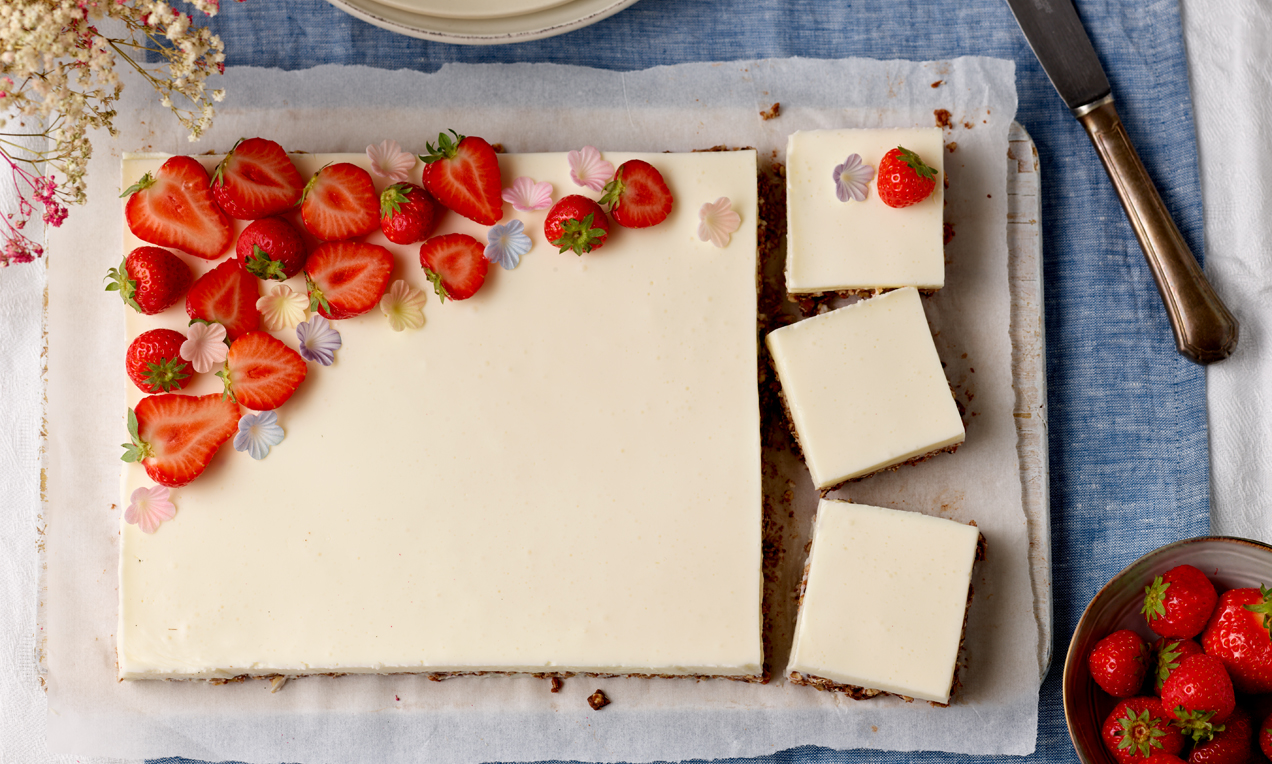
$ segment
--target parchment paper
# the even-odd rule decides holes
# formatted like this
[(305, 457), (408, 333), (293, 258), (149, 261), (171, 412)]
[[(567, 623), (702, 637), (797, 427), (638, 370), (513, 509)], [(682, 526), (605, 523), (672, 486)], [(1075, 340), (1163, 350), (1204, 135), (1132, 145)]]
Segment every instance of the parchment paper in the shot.
[[(136, 758), (181, 755), (210, 760), (337, 762), (538, 760), (645, 761), (758, 755), (800, 745), (1025, 755), (1035, 749), (1040, 666), (1013, 421), (1006, 251), (1006, 134), (1016, 106), (1013, 63), (981, 57), (938, 62), (773, 60), (685, 65), (624, 74), (558, 66), (447, 66), (435, 75), (328, 66), (301, 72), (231, 69), (214, 130), (194, 146), (159, 107), (139, 102), (145, 86), (132, 82), (120, 113), (136, 115), (114, 141), (98, 135), (90, 172), (90, 203), (50, 237), (49, 310), (48, 660), (50, 748), (59, 752)], [(610, 150), (688, 150), (721, 144), (757, 147), (764, 158), (781, 159), (789, 132), (819, 127), (932, 126), (938, 108), (949, 111), (946, 220), (953, 225), (946, 287), (926, 304), (942, 358), (968, 422), (967, 442), (956, 454), (850, 485), (838, 496), (977, 522), (988, 539), (989, 555), (976, 574), (961, 692), (949, 709), (885, 698), (862, 702), (791, 685), (781, 678), (794, 611), (790, 596), (774, 597), (774, 682), (762, 686), (731, 682), (572, 678), (558, 695), (532, 676), (463, 678), (436, 683), (414, 676), (306, 678), (273, 695), (264, 681), (213, 687), (204, 683), (116, 682), (114, 660), (119, 512), (119, 446), (123, 436), (123, 374), (114, 374), (124, 350), (123, 313), (116, 296), (102, 292), (101, 277), (120, 257), (119, 161), (122, 151), (224, 152), (241, 136), (262, 135), (308, 151), (357, 151), (388, 137), (417, 152), (443, 128), (484, 136), (514, 152), (572, 149), (588, 143)], [(796, 457), (770, 451), (767, 481), (783, 519), (775, 539), (784, 552), (776, 589), (792, 592), (816, 501), (805, 469)], [(584, 698), (603, 687), (614, 704), (593, 713)], [(780, 101), (780, 117), (764, 120), (759, 114)]]

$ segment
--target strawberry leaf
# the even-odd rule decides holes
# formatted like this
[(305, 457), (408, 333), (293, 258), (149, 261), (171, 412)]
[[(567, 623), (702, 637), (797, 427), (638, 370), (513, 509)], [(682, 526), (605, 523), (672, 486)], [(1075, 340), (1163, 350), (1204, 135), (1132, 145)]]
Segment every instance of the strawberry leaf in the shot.
[(271, 258), (259, 245), (254, 244), (252, 253), (245, 264), (246, 270), (262, 280), (286, 281), (283, 262)]
[(1164, 582), (1163, 576), (1157, 576), (1150, 585), (1145, 588), (1145, 595), (1144, 604), (1141, 610), (1150, 624), (1158, 618), (1165, 616), (1164, 600), (1166, 592), (1171, 584)]
[(901, 158), (919, 177), (930, 180), (936, 177), (937, 171), (933, 168), (925, 164), (921, 158), (915, 152), (900, 146), (897, 147), (901, 154)]
[(139, 427), (134, 408), (128, 408), (127, 425), (131, 441), (121, 444), (125, 451), (121, 458), (125, 462), (132, 463), (139, 462), (151, 455), (151, 450), (148, 444), (142, 442), (139, 436)]
[(105, 287), (105, 291), (118, 291), (125, 304), (140, 313), (141, 308), (135, 299), (136, 281), (130, 278), (126, 268), (126, 260), (121, 262), (119, 268), (109, 268), (107, 278), (109, 282)]
[(1265, 586), (1261, 585), (1259, 590), (1263, 601), (1258, 604), (1244, 606), (1246, 610), (1259, 614), (1263, 616), (1263, 627), (1268, 630), (1272, 635), (1272, 590)]
[(133, 185), (129, 187), (121, 194), (119, 198), (125, 198), (133, 194), (146, 189), (154, 184), (155, 180), (150, 173), (146, 173)]
[(435, 291), (439, 298), (440, 302), (444, 303), (449, 296), (449, 292), (445, 286), (440, 274), (432, 270), (425, 267), (424, 272), (428, 280), (433, 284)]
[(454, 136), (453, 140), (444, 133), (440, 133), (436, 147), (431, 143), (426, 144), (426, 154), (419, 156), (420, 160), (427, 164), (452, 158), (457, 154), (459, 144), (465, 137), (452, 129), (448, 131)]

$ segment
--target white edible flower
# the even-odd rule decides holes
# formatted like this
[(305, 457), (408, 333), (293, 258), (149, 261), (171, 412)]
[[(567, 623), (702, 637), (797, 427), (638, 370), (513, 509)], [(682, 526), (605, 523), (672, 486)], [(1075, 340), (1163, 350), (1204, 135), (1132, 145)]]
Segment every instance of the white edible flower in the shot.
[(388, 319), (392, 330), (398, 333), (406, 328), (419, 329), (424, 325), (423, 307), (426, 299), (422, 292), (411, 287), (403, 280), (396, 280), (381, 299), (379, 305), (380, 309)]
[(296, 326), (306, 318), (306, 309), (309, 303), (305, 296), (295, 292), (287, 285), (280, 284), (274, 286), (269, 293), (260, 297), (256, 304), (268, 331), (277, 331), (285, 328), (289, 329)]

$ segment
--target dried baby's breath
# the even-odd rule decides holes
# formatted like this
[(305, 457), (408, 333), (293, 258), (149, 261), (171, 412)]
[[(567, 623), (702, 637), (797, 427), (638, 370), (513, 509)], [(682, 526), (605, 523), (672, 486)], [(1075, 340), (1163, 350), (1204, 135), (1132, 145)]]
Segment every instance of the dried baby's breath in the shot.
[[(206, 90), (207, 76), (224, 71), (224, 47), (218, 36), (194, 24), (194, 18), (159, 0), (5, 0), (0, 3), (0, 156), (9, 167), (19, 201), (19, 210), (4, 211), (7, 230), (0, 228), (0, 266), (31, 261), (43, 254), (42, 247), (21, 233), (40, 203), (43, 223), (57, 227), (67, 218), (66, 205), (85, 201), (85, 171), (93, 149), (87, 136), (91, 129), (105, 129), (114, 135), (115, 106), (123, 90), (117, 67), (133, 67), (160, 95), (194, 141), (211, 125), (215, 103), (224, 97), (223, 90)], [(106, 17), (122, 22), (123, 36), (105, 37), (94, 24)], [(188, 4), (209, 17), (218, 12), (220, 0), (193, 0)], [(47, 149), (32, 150), (21, 139), (47, 138)], [(147, 54), (157, 61), (149, 64)]]

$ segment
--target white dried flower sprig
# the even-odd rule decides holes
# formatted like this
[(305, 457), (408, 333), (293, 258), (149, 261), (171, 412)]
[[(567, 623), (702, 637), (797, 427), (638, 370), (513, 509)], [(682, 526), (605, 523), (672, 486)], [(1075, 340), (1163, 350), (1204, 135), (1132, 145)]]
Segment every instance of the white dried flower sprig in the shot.
[[(66, 218), (66, 205), (85, 201), (85, 173), (92, 151), (88, 131), (103, 128), (114, 135), (115, 105), (123, 90), (116, 66), (121, 62), (137, 71), (160, 95), (194, 141), (212, 124), (213, 102), (223, 100), (224, 90), (206, 90), (207, 76), (224, 71), (224, 45), (207, 29), (193, 26), (194, 19), (160, 0), (5, 0), (0, 3), (0, 159), (8, 165), (20, 202), (18, 211), (6, 211), (2, 218), (8, 230), (0, 229), (0, 266), (32, 261), (44, 251), (21, 232), (39, 202), (43, 207), (43, 222), (57, 227)], [(104, 17), (119, 20), (125, 33), (118, 37), (103, 36), (93, 24)], [(218, 12), (220, 0), (190, 0), (189, 4), (210, 17)], [(32, 150), (13, 140), (20, 137), (48, 139), (47, 150)], [(148, 52), (160, 59), (155, 63), (146, 62)]]

